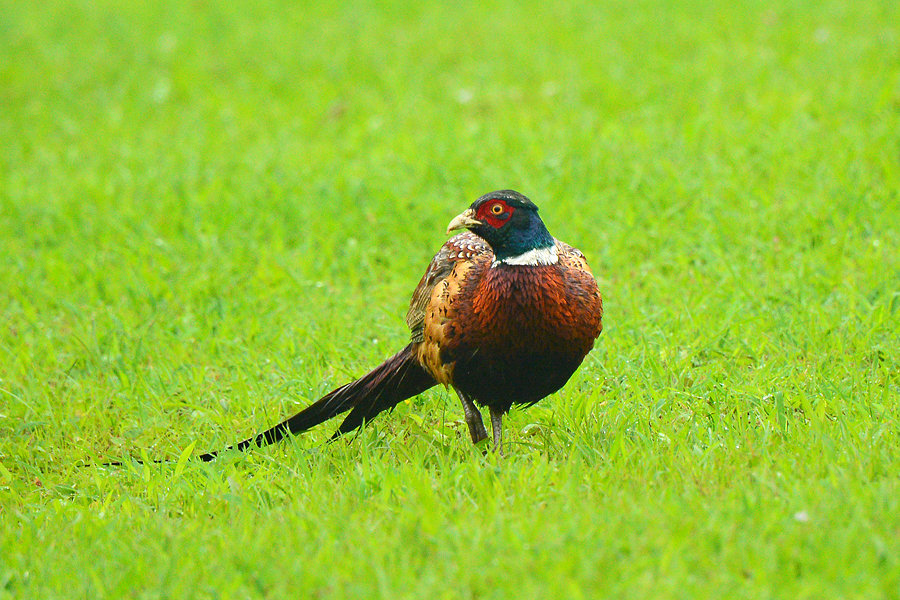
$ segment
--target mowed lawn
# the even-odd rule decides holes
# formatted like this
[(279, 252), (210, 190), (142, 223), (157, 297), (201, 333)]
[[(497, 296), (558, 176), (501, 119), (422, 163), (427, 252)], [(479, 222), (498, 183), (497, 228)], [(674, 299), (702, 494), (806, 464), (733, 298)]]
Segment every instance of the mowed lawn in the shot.
[[(587, 2), (337, 3), (111, 2), (1, 2), (0, 15), (0, 598), (897, 598), (900, 594), (900, 9), (898, 2)], [(504, 458), (472, 449), (456, 396), (438, 387), (384, 415), (356, 436), (325, 445), (336, 422), (272, 447), (201, 463), (186, 458), (256, 433), (378, 364), (406, 344), (405, 307), (452, 217), (483, 193), (508, 186), (533, 198), (552, 233), (585, 251), (605, 297), (605, 331), (580, 370), (560, 393), (508, 416)], [(140, 465), (140, 457), (171, 459), (165, 464)]]

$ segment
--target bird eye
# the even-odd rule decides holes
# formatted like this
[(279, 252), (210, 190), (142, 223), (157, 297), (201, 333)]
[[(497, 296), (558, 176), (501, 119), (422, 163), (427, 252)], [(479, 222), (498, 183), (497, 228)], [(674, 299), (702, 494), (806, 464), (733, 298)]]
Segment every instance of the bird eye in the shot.
[(498, 203), (494, 204), (491, 208), (491, 212), (495, 215), (499, 215), (503, 213), (504, 212), (504, 208), (502, 204)]

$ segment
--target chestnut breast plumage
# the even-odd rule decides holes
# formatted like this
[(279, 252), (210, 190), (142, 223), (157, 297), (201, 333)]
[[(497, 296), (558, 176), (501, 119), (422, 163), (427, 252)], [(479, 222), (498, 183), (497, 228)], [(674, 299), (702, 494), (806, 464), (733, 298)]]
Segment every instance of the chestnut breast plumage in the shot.
[(489, 247), (483, 245), (478, 252), (460, 259), (453, 249), (462, 246), (473, 247), (472, 233), (464, 233), (448, 241), (448, 254), (456, 257), (450, 271), (431, 291), (424, 317), (422, 340), (417, 349), (420, 361), (438, 382), (463, 389), (479, 402), (488, 405), (500, 404), (506, 411), (512, 403), (529, 404), (560, 388), (591, 349), (602, 328), (602, 301), (595, 281), (581, 252), (557, 240), (558, 260), (555, 264), (532, 266), (509, 265), (496, 261)]

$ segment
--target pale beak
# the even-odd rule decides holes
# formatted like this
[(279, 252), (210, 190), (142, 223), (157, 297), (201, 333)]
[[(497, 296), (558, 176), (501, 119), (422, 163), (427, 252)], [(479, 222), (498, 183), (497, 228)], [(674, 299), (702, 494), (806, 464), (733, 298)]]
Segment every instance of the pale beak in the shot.
[(447, 227), (447, 234), (455, 230), (467, 228), (484, 224), (482, 222), (475, 218), (475, 211), (470, 208), (465, 211), (454, 218)]

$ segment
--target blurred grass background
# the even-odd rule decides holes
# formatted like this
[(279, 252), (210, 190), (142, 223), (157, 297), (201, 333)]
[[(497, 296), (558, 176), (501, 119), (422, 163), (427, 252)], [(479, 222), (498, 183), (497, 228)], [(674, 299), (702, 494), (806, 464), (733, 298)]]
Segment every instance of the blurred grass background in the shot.
[[(288, 4), (53, 2), (41, 4), (0, 1), (0, 582), (0, 597), (268, 597), (301, 596), (436, 597), (891, 597), (900, 592), (897, 412), (900, 293), (900, 10), (895, 2), (553, 2)], [(329, 426), (284, 445), (212, 463), (106, 469), (74, 465), (124, 456), (172, 457), (222, 446), (262, 429), (371, 367), (406, 343), (405, 307), (450, 218), (483, 192), (508, 186), (536, 200), (552, 233), (586, 252), (605, 296), (605, 331), (592, 355), (563, 392), (509, 418), (507, 458), (483, 457), (469, 449), (455, 397), (436, 389), (377, 421), (351, 442), (322, 447)]]

